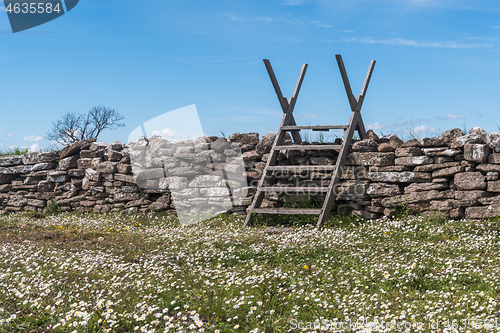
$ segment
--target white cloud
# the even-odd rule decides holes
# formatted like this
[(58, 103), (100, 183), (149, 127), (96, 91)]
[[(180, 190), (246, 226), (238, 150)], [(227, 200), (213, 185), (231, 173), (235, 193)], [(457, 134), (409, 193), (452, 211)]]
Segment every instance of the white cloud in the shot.
[(296, 117), (298, 118), (316, 118), (319, 116), (312, 114), (307, 114), (305, 115), (300, 115)]
[(401, 38), (378, 39), (374, 39), (370, 37), (364, 37), (362, 38), (357, 38), (345, 39), (341, 42), (353, 42), (369, 44), (382, 44), (393, 45), (406, 46), (421, 47), (444, 48), (459, 48), (463, 49), (468, 48), (490, 48), (494, 46), (486, 43), (465, 43), (453, 41), (433, 42), (424, 42)]
[(40, 145), (35, 143), (36, 144), (34, 144), (29, 147), (30, 152), (37, 152), (41, 150), (41, 149)]
[(156, 130), (153, 131), (152, 135), (158, 135), (167, 140), (183, 140), (188, 139), (187, 136), (183, 135), (172, 130), (168, 128), (166, 128), (160, 131)]
[(418, 133), (428, 130), (426, 129), (428, 128), (424, 125), (420, 125), (422, 126), (418, 126), (413, 129), (413, 132)]
[(6, 135), (9, 137), (13, 137), (15, 135), (11, 133), (10, 133)]
[(11, 142), (11, 140), (9, 139), (5, 139), (2, 141), (7, 142)]
[(0, 128), (0, 132), (3, 132), (5, 130), (1, 129)]
[(437, 131), (437, 129), (435, 128), (430, 128), (430, 129), (425, 126), (426, 125), (421, 125), (416, 127), (412, 129), (414, 130), (408, 130), (408, 132), (420, 133), (425, 131), (426, 132), (432, 133)]
[(368, 130), (369, 129), (376, 130), (380, 130), (384, 128), (385, 126), (381, 123), (373, 123), (375, 124), (371, 124), (367, 125)]
[(456, 115), (454, 114), (447, 113), (447, 119), (461, 119), (466, 118), (463, 115), (459, 114)]
[(29, 142), (39, 142), (45, 139), (41, 136), (29, 135), (31, 136), (27, 136), (23, 137), (23, 140)]

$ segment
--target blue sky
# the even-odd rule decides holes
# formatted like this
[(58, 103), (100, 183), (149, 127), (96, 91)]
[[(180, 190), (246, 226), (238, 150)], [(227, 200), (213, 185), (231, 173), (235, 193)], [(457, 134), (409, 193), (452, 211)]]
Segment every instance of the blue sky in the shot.
[(355, 95), (359, 92), (370, 60), (376, 59), (377, 63), (362, 112), (366, 124), (378, 133), (397, 133), (403, 136), (412, 130), (422, 136), (436, 134), (447, 129), (480, 126), (489, 131), (498, 131), (500, 102), (497, 91), (500, 87), (500, 2), (491, 0), (334, 0), (228, 1), (176, 1), (82, 0), (74, 10), (51, 22), (24, 32), (12, 34), (3, 4), (0, 13), (1, 76), (0, 87), (0, 149), (16, 146), (51, 146), (43, 138), (53, 122), (67, 112), (85, 112), (96, 104), (113, 107), (125, 117), (126, 128), (102, 133), (100, 141), (126, 140), (137, 126), (168, 111), (195, 104), (205, 133), (211, 135), (256, 131), (262, 135), (277, 128), (281, 118), (281, 110), (262, 62), (263, 57), (270, 59), (285, 96), (290, 98), (302, 63), (310, 64), (294, 114), (299, 124), (342, 124), (348, 121), (350, 111), (334, 56), (342, 53)]

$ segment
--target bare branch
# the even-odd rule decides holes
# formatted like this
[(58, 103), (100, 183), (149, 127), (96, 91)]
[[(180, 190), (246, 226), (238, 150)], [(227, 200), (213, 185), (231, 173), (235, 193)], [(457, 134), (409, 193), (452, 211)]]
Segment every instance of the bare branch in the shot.
[(99, 105), (91, 108), (86, 114), (72, 113), (66, 113), (61, 120), (54, 122), (51, 130), (47, 132), (46, 139), (54, 141), (64, 145), (74, 142), (91, 138), (97, 138), (103, 131), (108, 129), (111, 130), (126, 126), (120, 121), (124, 119), (115, 109), (110, 108)]

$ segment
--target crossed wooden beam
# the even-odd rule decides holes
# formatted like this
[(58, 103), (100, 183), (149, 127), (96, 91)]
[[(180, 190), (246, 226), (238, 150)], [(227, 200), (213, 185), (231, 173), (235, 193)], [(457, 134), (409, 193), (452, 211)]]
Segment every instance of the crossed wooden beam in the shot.
[[(258, 184), (254, 198), (243, 226), (246, 227), (251, 221), (252, 212), (272, 214), (319, 214), (317, 225), (318, 230), (326, 221), (335, 204), (337, 195), (335, 186), (339, 183), (343, 167), (350, 149), (354, 131), (357, 130), (361, 139), (365, 137), (366, 133), (360, 112), (375, 64), (374, 59), (370, 64), (360, 95), (354, 98), (341, 55), (336, 55), (337, 62), (339, 67), (351, 109), (351, 117), (348, 125), (319, 125), (297, 126), (293, 114), (296, 103), (308, 65), (303, 64), (292, 98), (286, 99), (283, 95), (269, 60), (263, 60), (284, 114), (260, 180)], [(319, 190), (326, 194), (322, 209), (260, 208), (265, 192), (285, 189), (285, 187), (266, 186), (266, 180), (274, 170), (281, 168), (292, 169), (300, 167), (296, 165), (282, 166), (276, 166), (279, 153), (284, 150), (338, 150), (339, 154), (335, 166), (319, 166), (324, 169), (332, 170), (333, 172), (329, 187), (322, 187)], [(301, 145), (302, 141), (298, 131), (308, 129), (319, 131), (327, 131), (331, 129), (344, 129), (344, 138), (341, 145), (332, 144), (320, 145)], [(286, 187), (287, 191), (300, 192), (310, 192), (319, 188), (314, 187)], [(283, 145), (287, 131), (291, 133), (295, 145)], [(317, 166), (299, 166), (307, 170), (314, 170)]]
[[(356, 98), (353, 94), (341, 54), (336, 54), (336, 58), (352, 112), (358, 113), (358, 120), (356, 124), (356, 128), (361, 138), (365, 138), (366, 132), (360, 113), (376, 61), (372, 60), (370, 63), (366, 77), (360, 93)], [(277, 80), (270, 62), (268, 59), (263, 59), (264, 63), (277, 96), (283, 112), (291, 114), (289, 122), (287, 125), (293, 126), (297, 125), (292, 113), (308, 66), (308, 64), (303, 64), (294, 92), (291, 98), (287, 100), (283, 95), (281, 89)], [(298, 131), (292, 131), (291, 134), (295, 143), (300, 144), (302, 141)]]

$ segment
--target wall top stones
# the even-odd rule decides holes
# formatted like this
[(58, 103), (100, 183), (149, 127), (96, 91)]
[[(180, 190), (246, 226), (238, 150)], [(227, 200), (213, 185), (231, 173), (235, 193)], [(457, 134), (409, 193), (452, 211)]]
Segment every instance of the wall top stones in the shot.
[[(259, 137), (258, 133), (233, 133), (228, 138), (201, 137), (179, 146), (158, 137), (142, 138), (126, 145), (118, 140), (109, 144), (91, 139), (73, 143), (56, 152), (29, 153), (22, 156), (0, 157), (0, 211), (42, 210), (50, 199), (55, 199), (63, 211), (89, 211), (102, 212), (111, 210), (128, 212), (176, 209), (170, 190), (175, 190), (209, 208), (228, 193), (215, 188), (223, 183), (220, 175), (210, 175), (214, 168), (214, 162), (225, 163), (240, 155), (243, 162), (242, 166), (232, 165), (229, 171), (235, 174), (243, 172), (249, 186), (232, 197), (249, 193), (232, 211), (244, 214), (251, 201), (255, 186), (260, 178), (274, 140), (274, 133)], [(354, 142), (342, 174), (339, 186), (339, 206), (368, 219), (392, 214), (399, 205), (415, 213), (441, 212), (455, 218), (483, 218), (500, 213), (500, 132), (488, 133), (476, 126), (466, 134), (457, 128), (445, 131), (439, 137), (415, 139), (404, 142), (394, 134), (379, 137), (372, 131), (368, 131), (366, 139)], [(279, 165), (335, 165), (338, 153), (334, 151), (308, 152), (299, 150), (279, 153)], [(291, 180), (300, 185), (315, 186), (329, 186), (329, 172), (316, 171), (309, 173), (299, 170), (296, 175), (273, 173), (272, 183), (282, 185)], [(278, 206), (282, 201), (312, 200), (310, 196), (270, 192), (264, 201), (264, 206)], [(147, 167), (140, 172), (133, 173), (138, 157)], [(291, 144), (291, 137), (287, 136), (286, 144)], [(168, 170), (169, 178), (164, 178)]]

